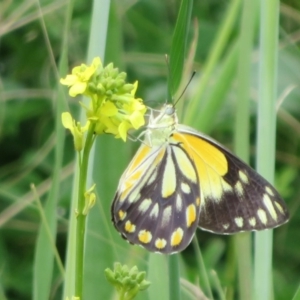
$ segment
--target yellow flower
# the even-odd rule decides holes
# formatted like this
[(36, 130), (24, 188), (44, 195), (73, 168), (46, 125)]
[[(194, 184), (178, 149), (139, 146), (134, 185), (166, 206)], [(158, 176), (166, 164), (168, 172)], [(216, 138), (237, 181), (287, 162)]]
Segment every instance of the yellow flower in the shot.
[[(86, 110), (86, 115), (89, 121), (95, 125), (95, 134), (111, 133), (117, 138), (121, 138), (126, 141), (128, 131), (131, 129), (137, 129), (145, 124), (144, 115), (146, 111), (146, 107), (143, 103), (141, 99), (135, 98), (135, 93), (137, 89), (138, 83), (130, 84), (125, 81), (127, 73), (121, 72), (110, 63), (104, 69), (99, 58), (95, 58), (91, 66), (82, 65), (74, 68), (71, 75), (67, 75), (66, 79), (61, 79), (61, 83), (70, 86), (69, 95), (74, 96), (81, 94), (86, 94), (90, 99), (90, 105), (79, 104)], [(74, 139), (81, 134), (76, 133), (75, 125), (67, 125), (73, 130)]]
[(67, 75), (66, 78), (60, 80), (61, 84), (69, 86), (70, 88), (69, 92), (70, 96), (74, 97), (78, 95), (79, 94), (84, 94), (87, 88), (89, 82), (91, 78), (95, 73), (99, 67), (99, 66), (103, 67), (101, 61), (99, 57), (95, 57), (90, 67), (84, 64), (81, 64), (81, 66), (74, 67), (72, 70), (72, 74)]

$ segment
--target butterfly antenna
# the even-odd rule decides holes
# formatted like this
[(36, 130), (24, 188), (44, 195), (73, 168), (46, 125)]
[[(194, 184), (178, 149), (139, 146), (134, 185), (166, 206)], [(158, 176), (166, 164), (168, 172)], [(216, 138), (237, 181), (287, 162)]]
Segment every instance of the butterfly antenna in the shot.
[(167, 67), (168, 72), (167, 79), (167, 86), (168, 84), (167, 93), (167, 103), (171, 103), (173, 99), (172, 98), (170, 86), (171, 74), (170, 69), (169, 58), (169, 57), (166, 53), (165, 58), (165, 59)]
[(186, 91), (189, 85), (196, 73), (196, 71), (193, 71), (193, 72), (188, 82), (183, 90), (181, 94), (174, 104), (174, 108), (176, 105), (182, 97), (183, 95)]

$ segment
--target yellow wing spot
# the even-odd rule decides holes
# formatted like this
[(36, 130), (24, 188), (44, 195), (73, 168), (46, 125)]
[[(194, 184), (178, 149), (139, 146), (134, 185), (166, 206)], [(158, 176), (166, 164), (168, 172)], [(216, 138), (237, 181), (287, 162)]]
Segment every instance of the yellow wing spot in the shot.
[(222, 225), (225, 230), (227, 230), (229, 228), (229, 224), (227, 223)]
[(157, 249), (161, 249), (165, 248), (165, 247), (167, 243), (168, 242), (164, 239), (163, 239), (158, 238), (158, 240), (157, 238), (155, 242), (155, 246)]
[(124, 220), (127, 214), (127, 213), (122, 210), (119, 210), (118, 213), (119, 218), (121, 221)]
[(197, 197), (196, 200), (196, 205), (199, 206), (201, 201), (200, 202), (200, 197)]
[(255, 227), (256, 223), (256, 219), (253, 217), (248, 220), (250, 225), (253, 227)]
[(230, 185), (224, 181), (222, 177), (228, 172), (228, 164), (225, 154), (216, 147), (208, 141), (196, 135), (190, 134), (185, 134), (184, 137), (178, 136), (176, 134), (172, 134), (174, 138), (180, 141), (184, 140), (184, 145), (187, 152), (193, 159), (199, 178), (201, 181), (201, 193), (203, 194), (204, 198), (208, 197), (212, 198), (216, 202), (220, 202), (225, 191), (233, 191)]
[(164, 227), (168, 225), (169, 224), (172, 212), (172, 208), (170, 204), (169, 206), (165, 207), (163, 211), (161, 223), (162, 227)]
[(250, 183), (249, 182), (249, 181), (248, 177), (246, 173), (240, 170), (239, 173), (239, 177), (242, 181), (243, 182), (246, 184)]
[(124, 181), (120, 188), (120, 195), (119, 199), (121, 202), (125, 200), (131, 190), (132, 187), (134, 183), (128, 180)]
[(127, 181), (125, 181), (122, 186), (121, 185), (120, 192), (119, 201), (122, 202), (126, 199), (131, 190), (132, 185), (133, 187), (133, 182)]
[(173, 150), (176, 158), (176, 160), (181, 171), (189, 180), (195, 183), (197, 182), (197, 178), (196, 171), (190, 160), (185, 152), (181, 149), (175, 146)]
[(189, 185), (185, 183), (182, 182), (181, 184), (181, 188), (184, 193), (186, 194), (190, 194), (191, 193), (191, 189)]
[(176, 175), (174, 163), (172, 159), (171, 155), (168, 151), (167, 156), (165, 168), (163, 173), (162, 184), (162, 197), (165, 198), (169, 197), (170, 196), (175, 192), (176, 188)]
[(151, 199), (144, 199), (140, 204), (138, 208), (138, 209), (141, 213), (145, 213), (149, 208), (152, 203)]
[(144, 170), (145, 169), (141, 169), (134, 172), (122, 182), (122, 184), (119, 190), (120, 190), (120, 196), (119, 200), (122, 202), (123, 201), (127, 198), (129, 193), (136, 187), (136, 184), (142, 175), (142, 173)]
[(265, 225), (267, 224), (267, 217), (266, 212), (262, 209), (258, 209), (257, 212), (257, 214), (261, 222)]
[(153, 207), (151, 211), (149, 216), (152, 218), (156, 218), (155, 219), (158, 217), (159, 209), (158, 203), (156, 203)]
[(187, 207), (186, 212), (186, 219), (187, 227), (189, 227), (195, 222), (196, 218), (196, 208), (194, 204), (191, 204)]
[[(195, 165), (198, 171), (199, 177), (203, 182), (203, 177), (200, 176), (202, 175), (206, 178), (205, 173), (199, 172), (199, 166), (202, 165), (210, 166), (211, 169), (220, 176), (224, 176), (228, 171), (228, 163), (226, 157), (222, 151), (220, 150), (210, 142), (204, 139), (197, 135), (189, 134), (184, 134), (185, 142), (190, 147), (186, 147), (186, 150), (190, 156), (194, 158)], [(172, 135), (179, 140), (183, 140), (175, 134)], [(198, 150), (201, 149), (201, 151)]]
[(239, 181), (237, 181), (234, 187), (235, 190), (238, 196), (242, 196), (244, 192), (243, 186), (241, 182)]
[(269, 212), (272, 218), (276, 221), (278, 218), (276, 211), (269, 196), (266, 194), (264, 194), (263, 199), (264, 204)]
[(270, 196), (274, 196), (274, 194), (271, 188), (267, 186), (266, 185), (265, 190)]
[(281, 205), (276, 201), (274, 201), (275, 204), (278, 210), (279, 210), (283, 215), (284, 211)]
[(183, 231), (180, 227), (178, 228), (172, 233), (171, 238), (171, 246), (177, 246), (181, 243), (184, 233)]
[(243, 227), (243, 218), (241, 217), (237, 217), (234, 219), (236, 224), (239, 228), (241, 228)]
[(182, 209), (182, 199), (179, 193), (176, 198), (176, 210), (180, 212)]
[(124, 228), (126, 232), (132, 233), (135, 232), (136, 228), (136, 226), (128, 220), (125, 224)]
[(141, 242), (145, 244), (149, 243), (152, 239), (152, 235), (150, 231), (145, 230), (141, 230), (138, 235), (138, 237), (140, 241)]
[(132, 160), (132, 162), (129, 166), (126, 172), (127, 174), (131, 174), (131, 173), (138, 168), (148, 155), (152, 148), (146, 145), (142, 145), (139, 149), (138, 151)]

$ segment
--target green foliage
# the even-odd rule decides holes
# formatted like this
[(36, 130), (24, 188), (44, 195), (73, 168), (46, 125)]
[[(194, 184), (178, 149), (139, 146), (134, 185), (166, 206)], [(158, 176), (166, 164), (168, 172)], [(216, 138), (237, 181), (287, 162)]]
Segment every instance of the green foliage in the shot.
[[(57, 63), (60, 57), (63, 40), (62, 26), (65, 22), (65, 6), (60, 2), (41, 1), (42, 13), (41, 19), (39, 10), (28, 1), (13, 1), (3, 0), (0, 5), (1, 22), (0, 72), (1, 76), (0, 93), (0, 267), (0, 297), (4, 299), (33, 299), (33, 266), (38, 234), (42, 220), (29, 184), (34, 183), (43, 204), (49, 196), (53, 178), (53, 167), (57, 158), (55, 151), (58, 133), (55, 129), (58, 80), (67, 73), (57, 75)], [(273, 272), (274, 300), (285, 300), (299, 297), (300, 250), (299, 229), (300, 224), (299, 187), (300, 147), (300, 108), (299, 103), (300, 57), (296, 31), (299, 26), (300, 7), (298, 1), (281, 1), (279, 43), (277, 96), (278, 100), (275, 185), (286, 200), (292, 217), (288, 224), (274, 231), (273, 254)], [(190, 57), (190, 46), (195, 39), (193, 34), (197, 28), (199, 33), (192, 66), (187, 71), (187, 79), (194, 69), (198, 72), (177, 106), (183, 106), (184, 122), (201, 129), (233, 150), (234, 122), (240, 76), (237, 67), (241, 64), (238, 45), (241, 17), (241, 8), (237, 8), (229, 23), (225, 23), (228, 16), (229, 1), (194, 1), (191, 17), (199, 21), (190, 27), (187, 40), (187, 61)], [(136, 299), (167, 299), (168, 291), (159, 292), (164, 287), (168, 289), (168, 274), (165, 257), (149, 254), (142, 249), (127, 244), (114, 229), (110, 219), (110, 206), (119, 178), (139, 143), (125, 143), (110, 136), (101, 137), (95, 149), (93, 177), (97, 187), (97, 202), (89, 214), (87, 229), (87, 250), (85, 260), (85, 272), (86, 299), (95, 299), (92, 295), (98, 294), (100, 299), (113, 299), (112, 287), (105, 281), (104, 270), (116, 261), (148, 272), (151, 287), (137, 295)], [(139, 80), (138, 96), (143, 98), (148, 106), (155, 107), (166, 102), (168, 69), (164, 55), (169, 53), (180, 1), (112, 1), (105, 60), (128, 73), (129, 81)], [(214, 298), (240, 299), (239, 294), (235, 248), (230, 237), (215, 235), (198, 230), (197, 234), (203, 260), (203, 267), (198, 252), (192, 245), (182, 253), (180, 263), (181, 289), (188, 292), (182, 293), (182, 299), (199, 299), (203, 291), (208, 296), (211, 287)], [(65, 262), (67, 233), (72, 225), (70, 221), (75, 209), (70, 207), (74, 170), (74, 152), (72, 140), (68, 134), (63, 149), (62, 165), (57, 180), (60, 185), (55, 197), (56, 204), (51, 210), (51, 216), (57, 225), (55, 231), (56, 246), (61, 257)], [(90, 1), (75, 1), (68, 37), (69, 58), (69, 69), (80, 63), (91, 63), (86, 58), (91, 16)], [(244, 58), (250, 66), (250, 115), (250, 164), (254, 166), (255, 154), (258, 85), (259, 45), (257, 23), (253, 22), (254, 37), (249, 60), (248, 55)], [(50, 282), (47, 299), (62, 299), (63, 279), (54, 259), (47, 271)], [(70, 98), (67, 105), (76, 115), (78, 101)], [(35, 268), (45, 273), (45, 261), (35, 259)], [(51, 252), (44, 234), (41, 250)], [(216, 50), (217, 54), (207, 74), (207, 65)], [(202, 276), (206, 271), (210, 287), (206, 287)], [(224, 37), (224, 24), (229, 24)], [(223, 37), (222, 44), (216, 42), (219, 37)], [(41, 26), (42, 19), (45, 23), (44, 31)], [(194, 101), (191, 108), (189, 99)], [(47, 33), (50, 43), (46, 43)], [(259, 19), (258, 11), (254, 18)]]

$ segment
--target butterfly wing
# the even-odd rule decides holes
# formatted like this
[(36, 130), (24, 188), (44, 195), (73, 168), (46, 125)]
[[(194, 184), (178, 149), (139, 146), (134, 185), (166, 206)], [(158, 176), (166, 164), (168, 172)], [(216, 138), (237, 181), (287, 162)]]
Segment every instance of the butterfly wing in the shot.
[(179, 143), (166, 143), (162, 145), (149, 147), (145, 144), (142, 144), (129, 166), (122, 176), (112, 206), (112, 219), (115, 226), (122, 236), (131, 243), (141, 245), (150, 251), (170, 254), (185, 249), (190, 242), (198, 225), (200, 208), (199, 189), (199, 181), (194, 163), (189, 157), (184, 147)]
[(285, 204), (278, 193), (273, 186), (269, 183), (255, 171), (217, 142), (187, 126), (179, 125), (178, 132), (173, 134), (173, 139), (182, 140), (184, 135), (185, 144), (188, 145), (187, 150), (188, 155), (193, 159), (199, 177), (201, 198), (201, 209), (199, 221), (199, 227), (212, 232), (226, 234), (251, 230), (259, 230), (276, 227), (288, 221), (289, 215)]

